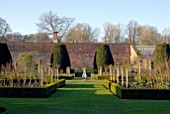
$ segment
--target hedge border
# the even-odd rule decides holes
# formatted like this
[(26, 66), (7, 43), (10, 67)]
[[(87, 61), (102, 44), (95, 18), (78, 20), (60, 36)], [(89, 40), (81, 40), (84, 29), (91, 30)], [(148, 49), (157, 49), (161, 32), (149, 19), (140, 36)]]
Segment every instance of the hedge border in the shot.
[(108, 80), (103, 80), (103, 85), (108, 89), (115, 95), (122, 99), (142, 99), (157, 100), (170, 100), (170, 89), (145, 89), (139, 88), (141, 89), (129, 88), (125, 88), (118, 84), (110, 81)]
[(0, 97), (7, 97), (22, 98), (45, 98), (50, 97), (55, 91), (56, 93), (56, 91), (58, 87), (62, 87), (65, 86), (65, 81), (66, 80), (62, 79), (58, 81), (44, 86), (44, 87), (31, 88), (25, 87), (27, 88), (22, 88), (16, 87), (18, 88), (10, 87), (0, 87)]

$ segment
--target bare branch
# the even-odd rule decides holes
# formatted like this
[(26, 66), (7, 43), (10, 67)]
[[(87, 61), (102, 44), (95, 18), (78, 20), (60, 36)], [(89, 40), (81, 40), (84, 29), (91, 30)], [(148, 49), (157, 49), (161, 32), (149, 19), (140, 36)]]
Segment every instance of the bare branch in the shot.
[(46, 12), (41, 15), (39, 20), (40, 22), (36, 24), (41, 32), (45, 32), (49, 34), (53, 34), (52, 33), (57, 31), (61, 36), (61, 38), (63, 38), (66, 32), (72, 24), (74, 22), (74, 18), (60, 17), (55, 13), (54, 13), (51, 11), (47, 12)]
[(109, 43), (120, 43), (121, 41), (122, 27), (121, 26), (123, 25), (120, 24), (114, 25), (110, 23), (105, 23), (103, 26), (105, 34), (103, 38), (104, 42)]
[[(79, 23), (77, 24), (70, 29), (69, 31), (66, 35), (65, 42), (70, 42), (75, 43), (73, 42), (81, 43), (85, 43), (96, 42), (98, 40), (99, 34), (99, 29), (95, 28), (97, 29), (93, 29), (89, 24), (81, 23)], [(65, 26), (69, 26), (69, 22), (68, 25)]]

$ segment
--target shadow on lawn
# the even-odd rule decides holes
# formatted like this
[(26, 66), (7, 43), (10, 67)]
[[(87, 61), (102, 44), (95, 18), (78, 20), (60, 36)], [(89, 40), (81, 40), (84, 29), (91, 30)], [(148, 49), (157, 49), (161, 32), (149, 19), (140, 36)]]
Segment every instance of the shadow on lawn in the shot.
[(94, 84), (66, 84), (64, 88), (94, 88)]
[(2, 113), (6, 111), (7, 109), (3, 107), (0, 107), (0, 113)]

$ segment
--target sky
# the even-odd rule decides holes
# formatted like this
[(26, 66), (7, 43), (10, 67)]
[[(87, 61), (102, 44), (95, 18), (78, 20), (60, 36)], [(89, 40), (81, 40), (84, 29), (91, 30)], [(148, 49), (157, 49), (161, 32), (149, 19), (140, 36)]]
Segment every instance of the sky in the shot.
[(38, 28), (35, 24), (39, 22), (39, 18), (42, 13), (52, 11), (58, 14), (58, 16), (63, 17), (63, 16), (76, 18), (75, 19), (75, 23), (87, 23), (91, 25), (92, 27), (97, 28), (103, 29), (103, 25), (105, 22), (109, 22), (113, 24), (117, 24), (119, 23), (126, 24), (131, 20), (135, 20), (141, 25), (149, 25), (157, 27), (159, 32), (160, 32), (165, 28), (170, 28), (170, 0), (0, 0), (0, 17), (1, 17), (7, 21), (11, 28), (13, 32), (19, 32), (23, 34), (33, 34), (38, 32)]

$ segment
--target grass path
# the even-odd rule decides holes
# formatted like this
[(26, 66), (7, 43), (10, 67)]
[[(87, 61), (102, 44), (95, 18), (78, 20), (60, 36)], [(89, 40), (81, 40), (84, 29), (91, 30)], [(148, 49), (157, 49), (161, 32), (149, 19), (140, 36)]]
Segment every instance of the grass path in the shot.
[(123, 100), (118, 98), (111, 93), (102, 86), (102, 81), (98, 81), (91, 79), (90, 79), (86, 82), (82, 82), (80, 78), (76, 78), (73, 80), (68, 80), (66, 81), (66, 85), (64, 88), (60, 88), (57, 92), (50, 97), (48, 98), (0, 98), (0, 106), (6, 107), (7, 108), (7, 112), (3, 114), (142, 114), (146, 113), (146, 114), (150, 113), (155, 114), (169, 114), (170, 112), (170, 101), (168, 100)]

